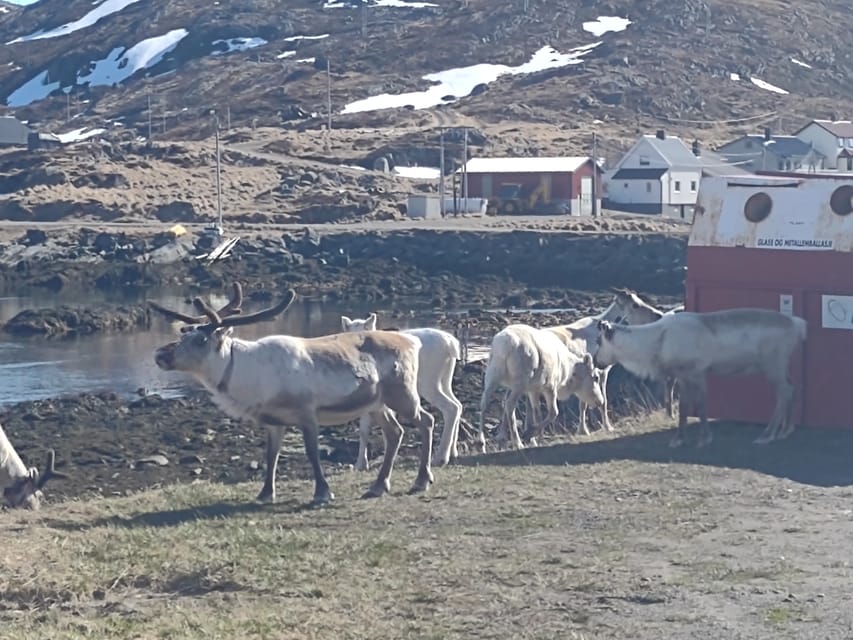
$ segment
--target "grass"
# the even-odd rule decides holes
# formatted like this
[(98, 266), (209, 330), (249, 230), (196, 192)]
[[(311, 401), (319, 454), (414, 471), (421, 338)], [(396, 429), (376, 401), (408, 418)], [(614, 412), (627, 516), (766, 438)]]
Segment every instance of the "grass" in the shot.
[[(711, 466), (618, 459), (557, 464), (560, 454), (568, 461), (580, 445), (572, 444), (527, 451), (527, 464), (514, 464), (512, 454), (483, 457), (479, 466), (456, 466), (436, 470), (437, 483), (421, 498), (402, 495), (415, 473), (411, 463), (400, 464), (394, 476), (395, 494), (373, 502), (356, 499), (374, 474), (344, 473), (330, 478), (338, 499), (331, 506), (313, 511), (302, 506), (313, 488), (305, 481), (281, 483), (278, 505), (254, 506), (255, 484), (225, 485), (205, 482), (161, 488), (129, 496), (51, 505), (38, 513), (10, 512), (0, 516), (0, 627), (8, 640), (39, 638), (554, 638), (651, 638), (691, 632), (711, 638), (734, 606), (741, 632), (759, 637), (770, 625), (781, 634), (797, 632), (797, 623), (783, 602), (766, 602), (765, 588), (803, 591), (812, 577), (818, 590), (848, 569), (830, 569), (831, 551), (804, 540), (800, 548), (789, 538), (803, 512), (800, 504), (777, 522), (769, 518), (756, 542), (731, 544), (749, 534), (771, 494), (780, 495), (778, 477)], [(736, 605), (715, 607), (734, 590), (738, 593)], [(807, 562), (810, 568), (823, 563), (822, 574), (798, 568)], [(747, 495), (744, 483), (763, 488)], [(800, 528), (814, 532), (814, 521)]]

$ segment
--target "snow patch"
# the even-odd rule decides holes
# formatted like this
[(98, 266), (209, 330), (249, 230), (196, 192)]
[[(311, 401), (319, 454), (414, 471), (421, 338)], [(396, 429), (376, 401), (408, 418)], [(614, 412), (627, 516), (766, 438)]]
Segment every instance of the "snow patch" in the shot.
[(510, 67), (505, 65), (484, 63), (425, 75), (423, 79), (436, 84), (424, 91), (399, 94), (381, 94), (347, 104), (341, 112), (345, 114), (409, 106), (422, 109), (449, 102), (444, 96), (452, 96), (456, 99), (468, 96), (476, 86), (493, 82), (501, 75), (510, 74), (515, 75), (524, 74), (582, 63), (582, 57), (601, 43), (597, 42), (572, 49), (569, 53), (562, 54), (550, 46), (543, 47), (533, 54), (529, 61), (516, 67)]
[(614, 16), (599, 16), (596, 21), (590, 21), (582, 23), (582, 28), (597, 37), (609, 32), (617, 32), (625, 30), (633, 22), (625, 18)]
[(62, 143), (65, 144), (82, 141), (101, 134), (106, 130), (101, 128), (91, 129), (84, 127), (62, 134), (55, 134), (56, 138)]
[[(129, 49), (122, 47), (116, 47), (103, 59), (90, 63), (88, 71), (77, 74), (75, 85), (104, 86), (112, 86), (128, 78), (138, 71), (148, 68), (160, 62), (165, 54), (172, 50), (189, 33), (184, 29), (175, 29), (163, 35), (141, 41)], [(7, 99), (7, 105), (11, 107), (20, 107), (45, 98), (60, 87), (58, 82), (48, 83), (46, 70), (14, 91)]]
[(760, 88), (776, 93), (780, 94), (785, 95), (789, 94), (789, 92), (777, 86), (771, 84), (765, 81), (753, 77), (749, 79), (751, 82)]
[(440, 174), (440, 168), (414, 166), (416, 167), (395, 166), (394, 171), (397, 175), (407, 178), (432, 180), (438, 178)]
[(795, 58), (791, 57), (790, 59), (792, 63), (797, 64), (795, 65), (801, 66), (808, 69), (812, 69), (813, 67), (809, 64), (805, 62), (799, 60)]
[(212, 55), (222, 55), (237, 51), (243, 51), (268, 44), (264, 38), (254, 37), (246, 38), (236, 37), (228, 39), (219, 39), (212, 42), (212, 45), (225, 44), (227, 49), (224, 51), (218, 49), (212, 52)]
[[(377, 0), (369, 6), (385, 7), (406, 8), (419, 8), (436, 7), (439, 5), (428, 2), (396, 0)], [(351, 2), (337, 0), (324, 2), (323, 9), (336, 8), (354, 8), (358, 6)]]
[(739, 81), (741, 78), (739, 74), (737, 73), (730, 73), (729, 75), (731, 80), (735, 81)]
[(320, 35), (309, 36), (305, 35), (299, 35), (287, 37), (282, 40), (290, 42), (296, 41), (305, 40), (320, 40), (329, 37), (329, 34), (322, 34)]
[(281, 59), (291, 57), (295, 55), (297, 51), (284, 51), (276, 56), (277, 59)]
[(79, 30), (92, 26), (104, 18), (120, 11), (127, 7), (140, 1), (141, 0), (106, 0), (77, 20), (46, 31), (38, 31), (28, 35), (17, 38), (6, 44), (11, 44), (28, 41), (64, 36)]

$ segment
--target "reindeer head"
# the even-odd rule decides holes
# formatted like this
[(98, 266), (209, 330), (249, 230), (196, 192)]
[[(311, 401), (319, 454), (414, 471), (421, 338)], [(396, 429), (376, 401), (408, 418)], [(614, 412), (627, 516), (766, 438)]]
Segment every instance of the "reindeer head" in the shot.
[(661, 317), (662, 313), (653, 306), (649, 300), (637, 292), (633, 290), (625, 288), (612, 288), (615, 295), (615, 302), (621, 322), (629, 324), (643, 324), (655, 321)]
[(211, 357), (221, 354), (225, 338), (231, 335), (233, 326), (247, 325), (270, 320), (284, 312), (292, 303), (296, 295), (293, 290), (288, 290), (282, 300), (274, 306), (248, 315), (241, 315), (242, 292), (239, 283), (235, 283), (233, 298), (217, 312), (198, 297), (193, 300), (194, 307), (203, 315), (192, 316), (165, 308), (149, 302), (154, 309), (170, 318), (180, 320), (188, 324), (181, 329), (182, 334), (179, 340), (158, 348), (155, 353), (155, 361), (158, 367), (164, 370), (175, 370), (189, 372), (200, 372), (205, 362)]
[(601, 407), (604, 403), (604, 399), (600, 385), (600, 373), (595, 367), (592, 354), (586, 353), (582, 361), (575, 366), (568, 385), (572, 393), (576, 394), (580, 400), (594, 407)]
[(612, 344), (616, 329), (609, 321), (602, 320), (598, 322), (598, 335), (596, 339), (596, 347), (593, 364), (596, 368), (602, 369), (615, 364), (616, 360)]
[(44, 471), (40, 472), (36, 467), (30, 467), (26, 476), (16, 478), (14, 482), (3, 490), (3, 495), (6, 505), (11, 508), (20, 508), (39, 509), (42, 495), (41, 490), (50, 479), (63, 479), (68, 477), (64, 474), (57, 472), (54, 467), (55, 461), (55, 452), (51, 449), (48, 453)]
[(341, 316), (341, 320), (342, 330), (345, 332), (370, 331), (376, 330), (377, 316), (375, 313), (371, 313), (364, 319), (351, 319), (346, 316)]

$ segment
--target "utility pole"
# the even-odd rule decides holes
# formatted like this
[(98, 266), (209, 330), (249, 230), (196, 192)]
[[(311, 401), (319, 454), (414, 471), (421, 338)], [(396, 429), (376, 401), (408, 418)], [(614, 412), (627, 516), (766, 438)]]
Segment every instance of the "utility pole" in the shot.
[(445, 165), (444, 142), (444, 130), (441, 130), (440, 137), (440, 151), (439, 166), (440, 164), (439, 185), (440, 213), (443, 218), (445, 215), (445, 186), (444, 181)]
[(151, 100), (151, 96), (149, 92), (147, 95), (148, 123), (148, 139), (150, 142), (152, 135), (152, 121)]
[(70, 107), (70, 93), (71, 89), (69, 86), (69, 88), (66, 92), (66, 121), (69, 122), (71, 118)]
[(330, 153), (331, 141), (332, 119), (331, 87), (330, 64), (329, 59), (327, 57), (326, 62), (327, 90), (327, 129), (325, 145), (326, 149), (326, 153)]
[(593, 218), (598, 216), (597, 207), (597, 166), (597, 139), (596, 132), (593, 132), (592, 137), (592, 161), (593, 165), (592, 170), (591, 188), (592, 194), (592, 207), (591, 209)]
[(215, 142), (216, 164), (216, 178), (217, 200), (218, 231), (221, 235), (223, 229), (222, 208), (221, 175), (220, 152), (219, 127), (218, 115), (215, 115)]
[(467, 168), (468, 156), (468, 131), (466, 126), (463, 135), (463, 155), (462, 188), (463, 208), (463, 212), (467, 212), (468, 184), (468, 172)]
[(226, 108), (227, 129), (230, 133), (231, 129), (231, 120), (230, 103)]

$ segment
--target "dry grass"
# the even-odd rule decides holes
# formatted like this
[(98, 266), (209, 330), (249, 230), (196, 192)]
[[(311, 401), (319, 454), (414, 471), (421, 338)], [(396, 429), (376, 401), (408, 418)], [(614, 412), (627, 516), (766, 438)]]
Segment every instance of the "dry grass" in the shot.
[[(282, 485), (279, 505), (262, 507), (248, 503), (258, 486), (206, 483), (169, 487), (128, 497), (53, 505), (40, 513), (5, 513), (0, 520), (2, 575), (0, 579), (0, 636), (13, 640), (36, 638), (582, 638), (841, 637), (853, 622), (853, 614), (843, 603), (849, 578), (849, 490), (781, 479), (771, 472), (729, 469), (718, 460), (703, 462), (668, 461), (661, 419), (623, 426), (622, 437), (555, 445), (517, 454), (495, 454), (465, 461), (479, 463), (437, 470), (437, 483), (426, 497), (401, 496), (415, 470), (406, 463), (395, 472), (395, 495), (376, 501), (356, 500), (372, 474), (346, 473), (331, 478), (338, 500), (320, 511), (301, 508), (312, 487), (304, 481)], [(747, 445), (752, 434), (721, 433), (722, 458), (731, 438)], [(774, 453), (755, 453), (756, 466)]]

